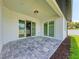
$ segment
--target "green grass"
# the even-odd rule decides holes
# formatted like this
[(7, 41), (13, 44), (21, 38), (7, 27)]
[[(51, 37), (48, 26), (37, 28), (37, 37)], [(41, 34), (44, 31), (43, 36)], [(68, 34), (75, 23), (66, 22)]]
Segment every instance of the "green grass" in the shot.
[(79, 36), (71, 36), (71, 42), (70, 55), (70, 59), (79, 59)]

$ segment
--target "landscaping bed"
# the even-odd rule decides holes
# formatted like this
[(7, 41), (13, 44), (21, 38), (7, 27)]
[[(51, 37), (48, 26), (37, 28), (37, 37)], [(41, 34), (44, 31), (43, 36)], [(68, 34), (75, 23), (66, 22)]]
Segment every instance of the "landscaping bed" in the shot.
[(79, 36), (77, 35), (73, 36), (70, 36), (65, 39), (61, 44), (55, 53), (52, 55), (50, 59), (79, 59)]

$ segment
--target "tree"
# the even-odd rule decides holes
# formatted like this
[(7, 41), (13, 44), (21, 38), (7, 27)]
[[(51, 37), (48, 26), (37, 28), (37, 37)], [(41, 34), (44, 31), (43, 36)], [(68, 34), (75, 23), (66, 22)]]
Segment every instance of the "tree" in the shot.
[(68, 29), (74, 29), (75, 28), (74, 23), (75, 22), (69, 22), (67, 23), (68, 25)]
[(79, 28), (79, 22), (75, 22), (75, 27), (78, 28)]

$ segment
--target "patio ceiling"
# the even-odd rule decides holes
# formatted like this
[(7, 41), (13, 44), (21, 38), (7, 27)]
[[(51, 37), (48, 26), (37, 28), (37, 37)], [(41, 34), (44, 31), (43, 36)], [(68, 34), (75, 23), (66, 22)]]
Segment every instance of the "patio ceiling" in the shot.
[[(3, 2), (4, 6), (5, 6), (10, 9), (19, 13), (20, 13), (33, 17), (37, 18), (41, 20), (48, 19), (56, 18), (59, 17), (55, 10), (52, 9), (54, 8), (50, 8), (52, 7), (48, 4), (47, 0), (3, 0)], [(37, 10), (38, 12), (39, 13), (34, 13), (34, 10)]]

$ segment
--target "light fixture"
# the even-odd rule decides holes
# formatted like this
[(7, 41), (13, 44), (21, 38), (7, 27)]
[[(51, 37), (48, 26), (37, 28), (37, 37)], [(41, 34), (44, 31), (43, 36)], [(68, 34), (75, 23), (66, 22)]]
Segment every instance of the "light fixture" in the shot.
[(39, 12), (36, 8), (34, 11), (35, 14), (39, 13)]

